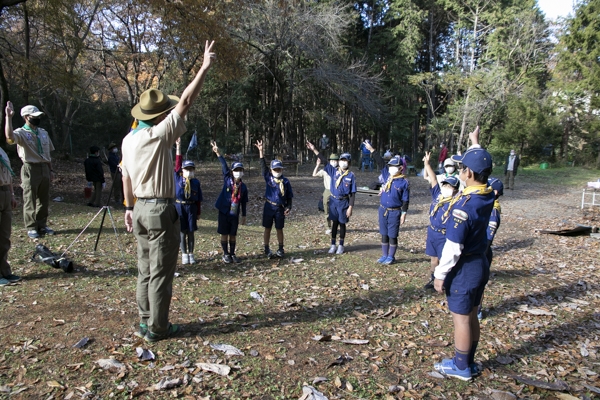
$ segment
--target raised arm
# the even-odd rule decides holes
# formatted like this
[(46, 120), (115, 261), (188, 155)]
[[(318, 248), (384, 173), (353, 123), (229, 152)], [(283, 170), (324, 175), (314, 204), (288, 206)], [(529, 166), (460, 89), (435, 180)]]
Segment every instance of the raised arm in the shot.
[(469, 133), (469, 138), (471, 142), (471, 147), (470, 145), (469, 149), (474, 148), (481, 148), (481, 146), (479, 143), (478, 139), (479, 139), (480, 128), (481, 127), (477, 126), (476, 127), (473, 131)]
[(325, 158), (319, 151), (311, 142), (307, 141), (307, 147), (308, 149), (313, 151), (314, 153), (318, 158), (324, 165), (328, 162), (327, 161)]
[(6, 121), (5, 122), (5, 136), (8, 144), (13, 144), (15, 140), (12, 123), (12, 118), (14, 115), (14, 109), (12, 103), (13, 102), (8, 101), (5, 110)]
[(175, 108), (175, 110), (182, 118), (186, 116), (192, 104), (198, 96), (204, 82), (206, 75), (212, 64), (212, 61), (216, 58), (216, 54), (212, 51), (214, 44), (214, 40), (209, 44), (208, 39), (205, 44), (204, 56), (202, 66), (193, 80), (186, 88), (182, 94), (179, 102)]
[(316, 165), (312, 175), (314, 177), (318, 177), (318, 171), (321, 164), (321, 160), (318, 158), (317, 157)]
[(176, 154), (174, 171), (178, 174), (181, 170), (182, 164), (181, 143), (181, 138), (177, 138), (176, 143)]
[(218, 147), (216, 142), (212, 140), (211, 139), (210, 144), (212, 147), (212, 151), (217, 155), (218, 159), (221, 164), (222, 170), (223, 175), (227, 175), (230, 171), (226, 161), (221, 155)]
[(424, 176), (426, 180), (428, 180), (432, 188), (438, 185), (436, 175), (434, 171), (429, 162), (430, 158), (431, 152), (426, 152), (424, 158), (423, 156), (424, 168)]
[(262, 175), (266, 177), (269, 171), (266, 162), (264, 158), (263, 147), (263, 141), (260, 141), (258, 139), (254, 145), (258, 150), (259, 152), (259, 157), (261, 165), (261, 171)]
[(369, 150), (374, 159), (378, 166), (379, 170), (382, 170), (385, 166), (385, 162), (379, 153), (375, 152), (375, 150), (370, 143), (370, 142), (365, 141), (362, 145)]

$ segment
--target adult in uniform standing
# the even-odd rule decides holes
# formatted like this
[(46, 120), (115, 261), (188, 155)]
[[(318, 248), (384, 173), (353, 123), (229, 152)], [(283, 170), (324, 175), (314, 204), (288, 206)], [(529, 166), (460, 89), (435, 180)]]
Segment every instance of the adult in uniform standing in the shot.
[(45, 234), (53, 235), (54, 231), (47, 226), (50, 182), (53, 178), (53, 173), (50, 152), (55, 149), (47, 131), (39, 127), (41, 115), (45, 114), (33, 105), (27, 105), (21, 109), (21, 115), (25, 121), (25, 126), (13, 130), (12, 121), (14, 110), (11, 102), (7, 102), (6, 115), (5, 135), (8, 144), (17, 144), (17, 151), (24, 164), (21, 170), (21, 177), (23, 192), (23, 208), (24, 222), (30, 238), (35, 239)]
[[(179, 250), (180, 236), (180, 220), (174, 203), (175, 187), (172, 169), (173, 163), (171, 150), (176, 141), (186, 130), (184, 119), (202, 87), (207, 73), (215, 56), (212, 50), (214, 41), (205, 45), (203, 63), (195, 78), (185, 89), (180, 99), (175, 96), (167, 96), (157, 89), (149, 89), (140, 95), (140, 101), (131, 111), (132, 116), (139, 121), (139, 125), (124, 138), (122, 146), (122, 174), (124, 194), (126, 203), (125, 220), (126, 228), (136, 236), (138, 255), (138, 276), (136, 294), (140, 323), (137, 335), (142, 337), (148, 342), (153, 342), (173, 336), (180, 331), (180, 327), (169, 322), (169, 309), (172, 296), (172, 284)], [(138, 199), (134, 207), (134, 196)]]
[(12, 177), (14, 173), (11, 167), (10, 161), (4, 150), (0, 147), (0, 274), (0, 286), (6, 285), (20, 281), (20, 277), (12, 273), (11, 268), (7, 261), (7, 257), (11, 244), (10, 240), (12, 223), (12, 211), (17, 205), (13, 192)]

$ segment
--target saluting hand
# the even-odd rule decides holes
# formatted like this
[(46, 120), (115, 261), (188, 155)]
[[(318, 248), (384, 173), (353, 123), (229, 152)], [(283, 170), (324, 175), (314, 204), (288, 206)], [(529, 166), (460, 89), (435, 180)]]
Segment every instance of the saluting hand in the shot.
[(7, 118), (12, 118), (14, 115), (14, 109), (12, 103), (13, 102), (8, 101), (5, 110), (5, 114)]

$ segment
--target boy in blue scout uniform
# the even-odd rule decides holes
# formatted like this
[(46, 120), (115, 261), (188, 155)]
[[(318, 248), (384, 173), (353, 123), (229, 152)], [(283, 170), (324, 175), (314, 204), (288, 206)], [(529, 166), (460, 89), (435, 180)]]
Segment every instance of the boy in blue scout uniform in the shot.
[(445, 235), (448, 216), (446, 213), (453, 197), (458, 192), (460, 184), (458, 177), (454, 176), (445, 177), (439, 185), (433, 169), (429, 163), (431, 152), (426, 152), (424, 159), (423, 157), (426, 178), (430, 184), (430, 190), (432, 198), (432, 202), (430, 206), (430, 224), (427, 230), (426, 248), (425, 253), (431, 257), (430, 270), (431, 276), (430, 280), (424, 287), (424, 289), (434, 289), (434, 272), (439, 262), (446, 239)]
[(180, 218), (180, 247), (182, 254), (182, 264), (195, 264), (196, 262), (193, 254), (195, 241), (194, 232), (198, 229), (197, 222), (201, 214), (201, 204), (203, 198), (200, 181), (194, 177), (195, 169), (195, 165), (193, 161), (189, 160), (184, 161), (181, 154), (180, 137), (176, 141), (176, 157), (174, 173), (175, 187), (175, 205)]
[[(262, 226), (265, 228), (264, 233), (264, 251), (268, 258), (272, 258), (273, 256), (282, 257), (285, 255), (284, 248), (284, 237), (283, 230), (285, 222), (285, 217), (289, 215), (291, 211), (293, 194), (291, 185), (288, 179), (283, 176), (283, 165), (280, 160), (275, 159), (271, 161), (269, 169), (264, 158), (262, 141), (259, 141), (254, 145), (258, 148), (261, 165), (261, 171), (266, 183), (265, 198), (266, 199), (263, 211), (263, 219)], [(278, 244), (278, 249), (274, 255), (269, 248), (270, 237), (273, 224), (275, 222)]]
[(382, 157), (374, 149), (367, 140), (362, 144), (369, 150), (378, 166), (381, 171), (382, 184), (380, 192), (379, 223), (379, 231), (381, 235), (382, 256), (378, 259), (378, 263), (387, 265), (392, 264), (395, 260), (395, 255), (398, 244), (398, 236), (400, 225), (404, 225), (409, 204), (410, 190), (410, 185), (402, 173), (403, 167), (403, 159), (398, 155), (392, 157), (387, 163), (387, 168)]
[(434, 287), (439, 293), (446, 292), (448, 307), (452, 314), (454, 326), (455, 355), (454, 359), (445, 359), (440, 363), (434, 364), (434, 368), (442, 374), (464, 380), (470, 380), (477, 369), (474, 358), (480, 335), (480, 328), (477, 316), (477, 308), (489, 277), (489, 264), (485, 254), (489, 245), (486, 233), (494, 202), (494, 194), (491, 188), (487, 186), (487, 181), (492, 169), (492, 156), (482, 148), (474, 148), (467, 151), (461, 156), (452, 156), (453, 161), (461, 163), (463, 167), (459, 175), (466, 187), (463, 192), (453, 198), (446, 213), (449, 217), (446, 227), (446, 240), (439, 263), (434, 272)]
[[(491, 247), (496, 233), (500, 226), (501, 218), (501, 207), (499, 201), (499, 197), (503, 195), (504, 184), (497, 178), (488, 178), (488, 186), (491, 187), (495, 195), (495, 199), (493, 209), (490, 218), (487, 231), (488, 247), (486, 253), (486, 257), (490, 266), (492, 262), (493, 254)], [(479, 304), (477, 316), (479, 320), (483, 319), (482, 305), (483, 295)]]
[[(233, 162), (230, 170), (226, 161), (220, 153), (217, 145), (215, 141), (211, 141), (212, 150), (217, 155), (222, 167), (223, 181), (224, 181), (222, 190), (214, 206), (219, 210), (218, 221), (218, 233), (221, 234), (221, 245), (224, 253), (222, 259), (226, 263), (239, 263), (242, 261), (235, 255), (237, 231), (239, 224), (246, 225), (246, 208), (248, 200), (248, 190), (245, 184), (242, 180), (244, 169), (242, 162)], [(240, 211), (242, 216), (240, 221)]]
[[(344, 254), (344, 243), (346, 231), (346, 224), (351, 216), (354, 203), (356, 190), (355, 175), (349, 169), (351, 158), (349, 153), (341, 153), (337, 169), (330, 164), (326, 164), (326, 159), (315, 147), (312, 143), (307, 142), (307, 147), (314, 152), (325, 166), (324, 170), (331, 178), (331, 184), (330, 189), (331, 195), (329, 205), (329, 218), (332, 222), (331, 245), (328, 254)], [(340, 235), (339, 246), (336, 246), (336, 241), (338, 226), (340, 230)]]

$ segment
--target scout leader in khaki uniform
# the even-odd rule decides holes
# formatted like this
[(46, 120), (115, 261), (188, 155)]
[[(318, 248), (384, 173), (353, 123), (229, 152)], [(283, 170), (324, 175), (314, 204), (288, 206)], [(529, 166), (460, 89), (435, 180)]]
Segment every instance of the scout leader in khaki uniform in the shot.
[[(137, 240), (138, 258), (138, 275), (136, 295), (140, 320), (139, 329), (135, 334), (150, 343), (173, 336), (180, 331), (180, 327), (169, 323), (169, 310), (172, 294), (172, 283), (178, 256), (180, 237), (180, 220), (174, 203), (175, 189), (171, 150), (176, 141), (186, 130), (184, 119), (189, 109), (201, 90), (206, 75), (215, 56), (211, 51), (214, 43), (206, 41), (203, 63), (195, 78), (184, 91), (180, 99), (175, 96), (168, 96), (156, 89), (149, 89), (140, 95), (140, 101), (131, 111), (132, 116), (139, 121), (139, 125), (124, 138), (122, 145), (122, 170), (124, 195), (126, 203), (125, 222), (128, 231), (133, 232)], [(134, 195), (137, 199), (134, 207)]]
[(11, 234), (12, 215), (12, 211), (17, 205), (13, 192), (12, 179), (14, 173), (11, 167), (9, 158), (3, 149), (0, 147), (0, 287), (21, 280), (19, 276), (12, 274), (11, 268), (7, 261), (8, 252), (11, 246), (10, 238)]
[(14, 111), (12, 103), (8, 102), (6, 108), (6, 116), (5, 135), (8, 144), (17, 144), (17, 152), (23, 163), (21, 174), (23, 193), (23, 206), (24, 222), (30, 238), (35, 239), (45, 234), (53, 235), (54, 231), (47, 227), (50, 182), (53, 178), (50, 152), (55, 149), (47, 131), (39, 127), (41, 117), (44, 113), (34, 106), (28, 105), (21, 109), (21, 115), (26, 122), (24, 126), (13, 130), (12, 123), (12, 118)]

